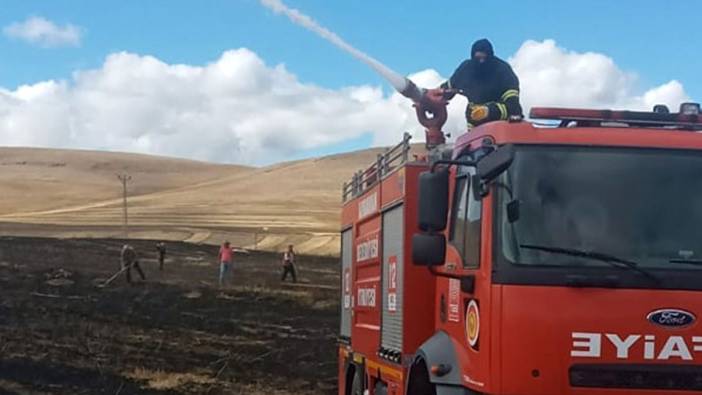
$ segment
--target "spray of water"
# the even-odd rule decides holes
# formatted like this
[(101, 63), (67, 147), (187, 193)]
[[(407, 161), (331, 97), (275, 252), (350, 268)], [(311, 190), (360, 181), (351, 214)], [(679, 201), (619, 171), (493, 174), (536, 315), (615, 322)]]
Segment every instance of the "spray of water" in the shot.
[(355, 48), (349, 44), (336, 34), (317, 23), (315, 20), (296, 9), (292, 9), (288, 7), (280, 0), (260, 0), (261, 4), (276, 13), (286, 15), (293, 22), (313, 32), (366, 64), (372, 68), (384, 78), (399, 92), (405, 94), (409, 89), (412, 83), (406, 78), (397, 73), (370, 56)]

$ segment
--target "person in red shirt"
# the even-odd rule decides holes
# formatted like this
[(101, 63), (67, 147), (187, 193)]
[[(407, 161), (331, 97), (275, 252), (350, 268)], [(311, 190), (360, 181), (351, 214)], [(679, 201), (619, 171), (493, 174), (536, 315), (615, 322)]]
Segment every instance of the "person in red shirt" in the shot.
[(219, 285), (221, 288), (224, 284), (225, 278), (232, 269), (233, 255), (233, 251), (229, 242), (230, 241), (225, 241), (220, 248), (218, 256), (218, 260), (220, 264), (219, 281)]

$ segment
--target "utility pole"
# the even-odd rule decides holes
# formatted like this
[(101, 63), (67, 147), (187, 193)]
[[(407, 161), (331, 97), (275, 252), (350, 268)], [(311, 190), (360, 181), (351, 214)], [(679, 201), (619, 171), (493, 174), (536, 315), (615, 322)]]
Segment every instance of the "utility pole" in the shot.
[(122, 185), (123, 193), (123, 223), (124, 239), (128, 239), (128, 222), (127, 199), (127, 183), (131, 180), (131, 176), (125, 173), (123, 174), (118, 174), (117, 177), (121, 181)]

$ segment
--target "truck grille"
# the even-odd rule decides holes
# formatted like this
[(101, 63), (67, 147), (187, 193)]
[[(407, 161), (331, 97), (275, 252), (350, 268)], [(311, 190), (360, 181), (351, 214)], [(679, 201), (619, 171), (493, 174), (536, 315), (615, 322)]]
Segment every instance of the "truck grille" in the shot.
[(575, 387), (598, 388), (646, 389), (680, 390), (697, 391), (702, 390), (702, 365), (666, 365), (644, 364), (581, 364), (572, 366), (569, 372), (570, 384)]

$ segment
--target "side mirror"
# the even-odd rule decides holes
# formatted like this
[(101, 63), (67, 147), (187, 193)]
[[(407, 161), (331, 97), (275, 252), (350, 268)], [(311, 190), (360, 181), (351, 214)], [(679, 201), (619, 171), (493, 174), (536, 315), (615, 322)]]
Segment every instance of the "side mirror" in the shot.
[(500, 147), (491, 153), (482, 158), (476, 165), (476, 174), (472, 176), (473, 186), (473, 194), (475, 200), (480, 200), (488, 194), (487, 184), (492, 181), (509, 168), (514, 159), (514, 145), (508, 144)]
[(433, 172), (424, 172), (420, 174), (419, 179), (418, 214), (418, 224), (420, 229), (425, 232), (438, 231), (442, 231), (447, 227), (449, 184), (449, 173), (448, 168), (443, 167)]
[(514, 145), (508, 144), (500, 147), (480, 160), (477, 164), (476, 174), (485, 183), (492, 181), (509, 168), (514, 159)]
[(412, 259), (414, 264), (420, 266), (439, 266), (444, 264), (446, 252), (446, 240), (444, 234), (431, 234), (417, 233), (413, 235), (412, 242)]

